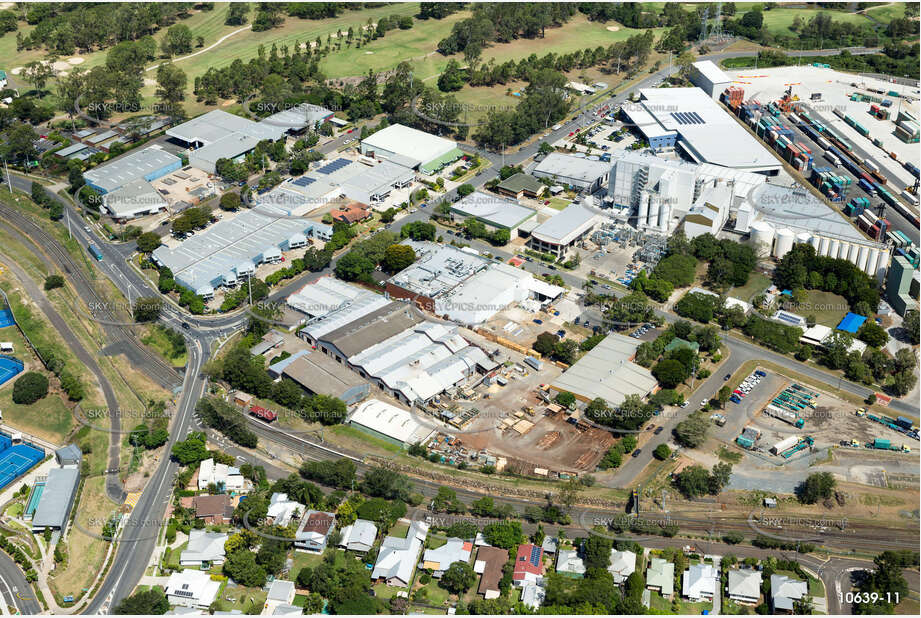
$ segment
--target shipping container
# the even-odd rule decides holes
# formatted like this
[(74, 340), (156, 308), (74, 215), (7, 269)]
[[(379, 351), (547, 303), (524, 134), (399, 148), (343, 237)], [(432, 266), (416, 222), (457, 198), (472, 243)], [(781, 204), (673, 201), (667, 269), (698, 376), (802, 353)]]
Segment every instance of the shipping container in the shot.
[(870, 195), (876, 196), (876, 191), (874, 187), (865, 179), (861, 178), (858, 184), (859, 184), (860, 188)]

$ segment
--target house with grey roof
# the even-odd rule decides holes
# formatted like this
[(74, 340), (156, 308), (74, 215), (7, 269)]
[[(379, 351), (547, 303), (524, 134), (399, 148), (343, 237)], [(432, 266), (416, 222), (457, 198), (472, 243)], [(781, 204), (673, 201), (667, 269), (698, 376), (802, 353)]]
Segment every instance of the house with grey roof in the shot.
[(739, 603), (753, 605), (758, 605), (761, 594), (762, 573), (752, 569), (734, 569), (729, 571), (728, 580), (727, 592), (730, 599)]
[(682, 574), (682, 592), (683, 596), (694, 602), (698, 602), (706, 600), (712, 600), (718, 588), (717, 582), (719, 577), (718, 573), (712, 564), (701, 563), (692, 565)]
[(667, 560), (660, 558), (652, 558), (647, 569), (647, 577), (646, 588), (650, 590), (657, 591), (665, 598), (670, 598), (674, 591), (674, 573), (675, 565)]
[(634, 552), (628, 551), (619, 551), (612, 548), (610, 554), (610, 562), (607, 570), (613, 577), (615, 584), (622, 584), (636, 569), (637, 556)]
[(297, 549), (321, 554), (326, 548), (329, 536), (335, 525), (335, 514), (313, 510), (309, 510), (301, 521), (295, 536), (294, 544)]
[(372, 581), (383, 582), (391, 586), (407, 587), (412, 580), (412, 575), (426, 538), (429, 526), (423, 522), (412, 522), (405, 538), (388, 536), (383, 540), (371, 577)]
[(801, 599), (808, 594), (808, 586), (807, 582), (793, 579), (785, 575), (772, 574), (770, 580), (771, 605), (775, 613), (783, 612), (792, 613), (794, 609), (794, 602)]
[(455, 562), (469, 562), (470, 557), (473, 546), (472, 542), (461, 540), (463, 539), (453, 537), (448, 539), (446, 543), (438, 548), (425, 550), (423, 557), (423, 567), (427, 569), (432, 569), (434, 577), (438, 578)]
[(224, 546), (228, 538), (228, 534), (216, 532), (209, 532), (202, 529), (192, 529), (189, 534), (187, 549), (180, 553), (180, 566), (196, 566), (200, 568), (208, 568), (213, 565), (221, 565), (225, 560), (225, 553)]
[(541, 547), (544, 553), (547, 554), (554, 554), (557, 552), (558, 544), (558, 538), (550, 535), (544, 537)]
[(556, 572), (571, 578), (583, 578), (586, 570), (584, 562), (578, 555), (578, 550), (559, 550), (557, 557)]
[(359, 552), (363, 553), (369, 551), (373, 545), (377, 535), (377, 527), (373, 522), (362, 519), (357, 519), (354, 523), (344, 527), (341, 531), (341, 538), (338, 547), (351, 551)]
[(274, 579), (271, 584), (267, 594), (266, 603), (283, 604), (292, 604), (295, 596), (296, 590), (294, 582), (280, 579)]

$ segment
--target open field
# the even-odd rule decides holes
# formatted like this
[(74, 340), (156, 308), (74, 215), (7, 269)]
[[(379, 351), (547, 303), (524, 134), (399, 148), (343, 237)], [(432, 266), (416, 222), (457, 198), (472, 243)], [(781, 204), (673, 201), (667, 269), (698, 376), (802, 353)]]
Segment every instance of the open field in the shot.
[(806, 300), (794, 310), (805, 317), (815, 316), (816, 322), (832, 328), (837, 326), (848, 311), (848, 303), (843, 297), (833, 293), (816, 290), (808, 290)]
[(819, 13), (825, 13), (830, 15), (834, 21), (862, 25), (869, 25), (873, 23), (864, 16), (854, 13), (835, 11), (794, 8), (776, 8), (763, 12), (763, 27), (776, 35), (790, 36), (796, 34), (788, 28), (798, 15), (804, 23), (809, 21)]
[(749, 277), (748, 283), (744, 286), (733, 288), (727, 292), (730, 297), (736, 298), (747, 302), (751, 302), (752, 298), (762, 292), (771, 285), (771, 280), (766, 276), (759, 273), (752, 273)]
[(905, 13), (905, 3), (898, 2), (867, 9), (865, 11), (866, 14), (879, 22), (888, 24), (894, 19), (903, 17)]

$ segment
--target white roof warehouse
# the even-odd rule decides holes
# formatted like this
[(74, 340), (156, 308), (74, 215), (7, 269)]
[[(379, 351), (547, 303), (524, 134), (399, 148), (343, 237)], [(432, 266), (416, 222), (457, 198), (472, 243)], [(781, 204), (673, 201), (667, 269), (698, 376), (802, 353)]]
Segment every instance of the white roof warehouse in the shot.
[(602, 398), (612, 407), (618, 407), (629, 394), (644, 396), (652, 392), (658, 383), (649, 370), (632, 362), (637, 346), (637, 341), (619, 334), (611, 333), (554, 381), (549, 387), (556, 392), (570, 392), (582, 401), (589, 402), (598, 397)]
[(375, 157), (388, 160), (413, 169), (418, 169), (424, 173), (429, 174), (437, 171), (447, 164), (461, 158), (463, 154), (457, 146), (456, 142), (399, 124), (395, 124), (378, 131), (362, 140), (360, 148), (362, 155), (373, 153)]
[(102, 194), (112, 192), (136, 180), (152, 181), (181, 168), (182, 162), (180, 158), (154, 145), (125, 155), (113, 160), (105, 165), (84, 172), (84, 179), (89, 186)]

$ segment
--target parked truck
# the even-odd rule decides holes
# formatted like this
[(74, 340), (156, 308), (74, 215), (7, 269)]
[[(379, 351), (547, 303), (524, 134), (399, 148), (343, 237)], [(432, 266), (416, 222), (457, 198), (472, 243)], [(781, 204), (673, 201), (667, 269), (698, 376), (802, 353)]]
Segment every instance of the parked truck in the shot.
[(805, 425), (804, 420), (795, 413), (789, 410), (782, 409), (776, 406), (768, 404), (764, 409), (764, 414), (781, 420), (798, 428), (801, 428)]

